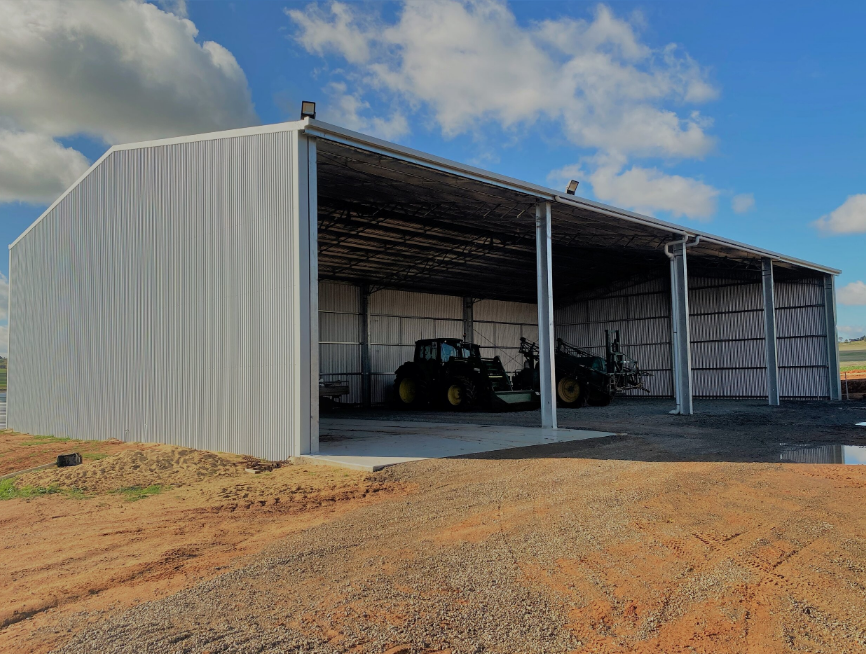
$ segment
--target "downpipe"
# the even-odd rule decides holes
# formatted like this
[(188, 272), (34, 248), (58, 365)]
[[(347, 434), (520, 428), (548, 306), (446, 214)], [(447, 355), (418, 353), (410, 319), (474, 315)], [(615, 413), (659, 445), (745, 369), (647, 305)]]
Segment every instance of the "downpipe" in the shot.
[[(689, 236), (685, 235), (680, 239), (666, 243), (664, 247), (664, 252), (670, 262), (670, 277), (672, 285), (672, 311), (671, 315), (672, 333), (672, 350), (674, 371), (679, 371), (679, 348), (675, 347), (678, 339), (679, 312), (678, 303), (676, 299), (677, 290), (675, 286), (676, 280), (676, 267), (675, 256), (670, 250), (670, 246), (683, 245), (685, 249), (696, 246), (701, 241), (701, 235), (696, 235), (693, 242), (688, 242)], [(676, 408), (668, 413), (672, 415), (682, 415), (682, 398), (683, 390), (679, 382), (679, 376), (675, 374), (674, 380)]]

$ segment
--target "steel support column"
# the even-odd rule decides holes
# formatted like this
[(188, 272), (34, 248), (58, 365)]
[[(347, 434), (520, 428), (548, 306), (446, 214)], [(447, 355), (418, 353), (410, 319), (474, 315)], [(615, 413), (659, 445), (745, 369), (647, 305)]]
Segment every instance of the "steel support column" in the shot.
[(551, 203), (538, 203), (536, 207), (537, 290), (539, 366), (542, 427), (556, 429), (557, 425), (556, 406), (553, 394), (555, 386), (554, 341), (554, 324), (552, 282), (552, 248)]
[(672, 302), (671, 321), (672, 328), (673, 376), (674, 386), (677, 408), (672, 413), (687, 415), (693, 414), (690, 344), (689, 321), (688, 281), (686, 245), (683, 241), (670, 246), (672, 257), (670, 264)]
[(318, 280), (317, 195), (317, 155), (315, 138), (300, 134), (296, 134), (297, 150), (295, 160), (297, 164), (297, 176), (294, 181), (297, 189), (297, 199), (294, 208), (297, 213), (293, 218), (298, 222), (298, 284), (297, 288), (300, 344), (299, 355), (299, 400), (297, 430), (293, 449), (295, 454), (317, 453), (319, 449), (319, 377)]
[(779, 377), (774, 294), (774, 279), (772, 258), (762, 258), (763, 297), (765, 333), (765, 348), (766, 356), (768, 401), (770, 406), (776, 406), (780, 405), (779, 386)]
[(829, 387), (829, 396), (831, 400), (841, 400), (841, 385), (838, 340), (836, 308), (835, 277), (831, 274), (824, 274), (824, 296), (826, 327), (826, 337), (828, 357)]
[(370, 310), (369, 301), (370, 293), (368, 284), (361, 284), (360, 289), (360, 332), (359, 336), (362, 391), (362, 406), (366, 408), (370, 408), (372, 395), (371, 388), (370, 331)]
[(475, 343), (474, 332), (474, 304), (475, 300), (471, 297), (463, 297), (463, 326), (464, 340), (471, 343)]

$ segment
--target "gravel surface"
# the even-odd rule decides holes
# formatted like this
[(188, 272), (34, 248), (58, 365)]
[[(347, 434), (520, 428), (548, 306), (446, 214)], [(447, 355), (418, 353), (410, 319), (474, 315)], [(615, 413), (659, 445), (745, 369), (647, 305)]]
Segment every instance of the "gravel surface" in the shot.
[[(647, 400), (561, 412), (561, 425), (629, 433), (612, 438), (402, 465), (379, 473), (381, 479), (413, 486), (413, 494), (366, 507), (283, 539), (244, 568), (94, 623), (62, 648), (61, 652), (403, 652), (760, 652), (779, 651), (866, 652), (866, 576), (866, 474), (863, 468), (777, 464), (781, 443), (866, 443), (866, 430), (852, 426), (865, 418), (866, 404), (790, 403), (774, 410), (759, 403), (704, 402), (693, 417), (667, 416), (667, 403)], [(535, 415), (514, 413), (460, 416), (469, 421), (531, 424)], [(405, 419), (454, 420), (448, 414), (401, 414)], [(394, 417), (386, 412), (368, 412), (370, 419)]]

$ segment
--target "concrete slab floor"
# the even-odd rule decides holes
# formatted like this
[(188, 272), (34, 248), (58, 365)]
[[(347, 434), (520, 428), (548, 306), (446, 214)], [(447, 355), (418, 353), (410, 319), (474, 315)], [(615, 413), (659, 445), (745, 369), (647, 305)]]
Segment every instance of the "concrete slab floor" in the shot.
[(445, 458), (491, 451), (597, 438), (615, 435), (609, 432), (568, 429), (546, 429), (534, 427), (383, 420), (322, 418), (320, 422), (320, 453), (300, 457), (306, 462), (328, 464), (368, 471), (375, 471), (394, 464), (433, 458)]

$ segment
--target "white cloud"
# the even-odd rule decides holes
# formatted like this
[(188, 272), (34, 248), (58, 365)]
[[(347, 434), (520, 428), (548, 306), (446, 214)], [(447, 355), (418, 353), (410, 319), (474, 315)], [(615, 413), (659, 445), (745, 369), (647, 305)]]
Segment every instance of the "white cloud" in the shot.
[(669, 212), (675, 217), (686, 217), (699, 220), (709, 219), (716, 209), (718, 190), (698, 180), (664, 173), (656, 168), (646, 168), (633, 166), (623, 172), (624, 160), (610, 157), (603, 161), (588, 177), (596, 197), (602, 201), (651, 215), (659, 211)]
[[(0, 2), (0, 116), (7, 134), (4, 138), (20, 145), (26, 137), (34, 144), (26, 170), (17, 176), (0, 179), (4, 200), (44, 201), (56, 194), (59, 182), (81, 169), (82, 156), (45, 139), (84, 134), (111, 144), (244, 126), (258, 122), (244, 73), (229, 50), (212, 41), (198, 42), (196, 25), (185, 18), (186, 6), (184, 0), (165, 1), (170, 13), (141, 0), (34, 0), (27, 2)], [(16, 166), (25, 153), (7, 145), (0, 166), (4, 171)], [(40, 175), (46, 177), (43, 184), (34, 184)]]
[(85, 157), (73, 149), (64, 147), (48, 136), (32, 133), (26, 133), (0, 129), (0, 202), (21, 201), (35, 203), (47, 203), (52, 201), (79, 177), (87, 168), (89, 164)]
[(0, 114), (13, 120), (21, 129), (57, 136), (85, 133), (112, 143), (242, 126), (257, 122), (244, 74), (231, 53), (213, 41), (196, 42), (197, 27), (190, 21), (138, 0), (36, 0), (24, 3), (0, 3)]
[(825, 233), (835, 234), (862, 233), (866, 232), (866, 194), (856, 194), (848, 197), (844, 203), (832, 212), (823, 216), (812, 224)]
[(370, 115), (370, 104), (357, 96), (346, 92), (346, 85), (342, 83), (331, 83), (327, 89), (330, 101), (321, 113), (321, 119), (328, 121), (335, 122), (348, 129), (359, 131), (391, 141), (399, 140), (410, 132), (409, 124), (405, 116), (401, 112), (396, 111), (386, 118)]
[(755, 202), (753, 194), (738, 194), (733, 197), (731, 203), (733, 211), (738, 214), (743, 214), (753, 209), (755, 205)]
[(548, 182), (553, 187), (564, 191), (568, 184), (571, 180), (576, 180), (580, 182), (585, 179), (587, 174), (580, 164), (570, 164), (550, 172), (547, 177)]
[(866, 306), (866, 284), (861, 281), (854, 281), (837, 290), (837, 299), (841, 304), (851, 306)]
[(542, 119), (557, 123), (567, 139), (576, 145), (620, 153), (652, 156), (701, 157), (713, 147), (714, 139), (705, 132), (710, 122), (695, 111), (683, 116), (659, 105), (668, 100), (678, 105), (707, 101), (718, 94), (699, 65), (672, 45), (657, 52), (641, 42), (634, 25), (614, 15), (609, 8), (599, 5), (592, 20), (558, 19), (522, 27), (505, 4), (496, 0), (441, 0), (437, 2), (407, 1), (395, 23), (383, 23), (348, 5), (334, 1), (326, 12), (318, 5), (286, 12), (298, 27), (297, 40), (307, 51), (320, 54), (337, 53), (356, 69), (362, 90), (388, 91), (411, 106), (429, 108), (445, 136), (452, 137), (472, 130), (488, 120), (507, 128), (530, 125)]
[(166, 11), (184, 18), (188, 18), (188, 9), (186, 0), (156, 0), (156, 3)]
[(375, 29), (346, 5), (335, 2), (330, 7), (330, 12), (324, 12), (318, 5), (309, 5), (305, 11), (285, 9), (286, 14), (302, 29), (297, 39), (308, 51), (323, 55), (330, 51), (339, 52), (349, 63), (360, 64), (368, 62), (370, 58), (370, 38), (368, 30)]
[(866, 326), (861, 326), (839, 325), (837, 328), (837, 332), (839, 337), (847, 339), (857, 338), (866, 335)]

